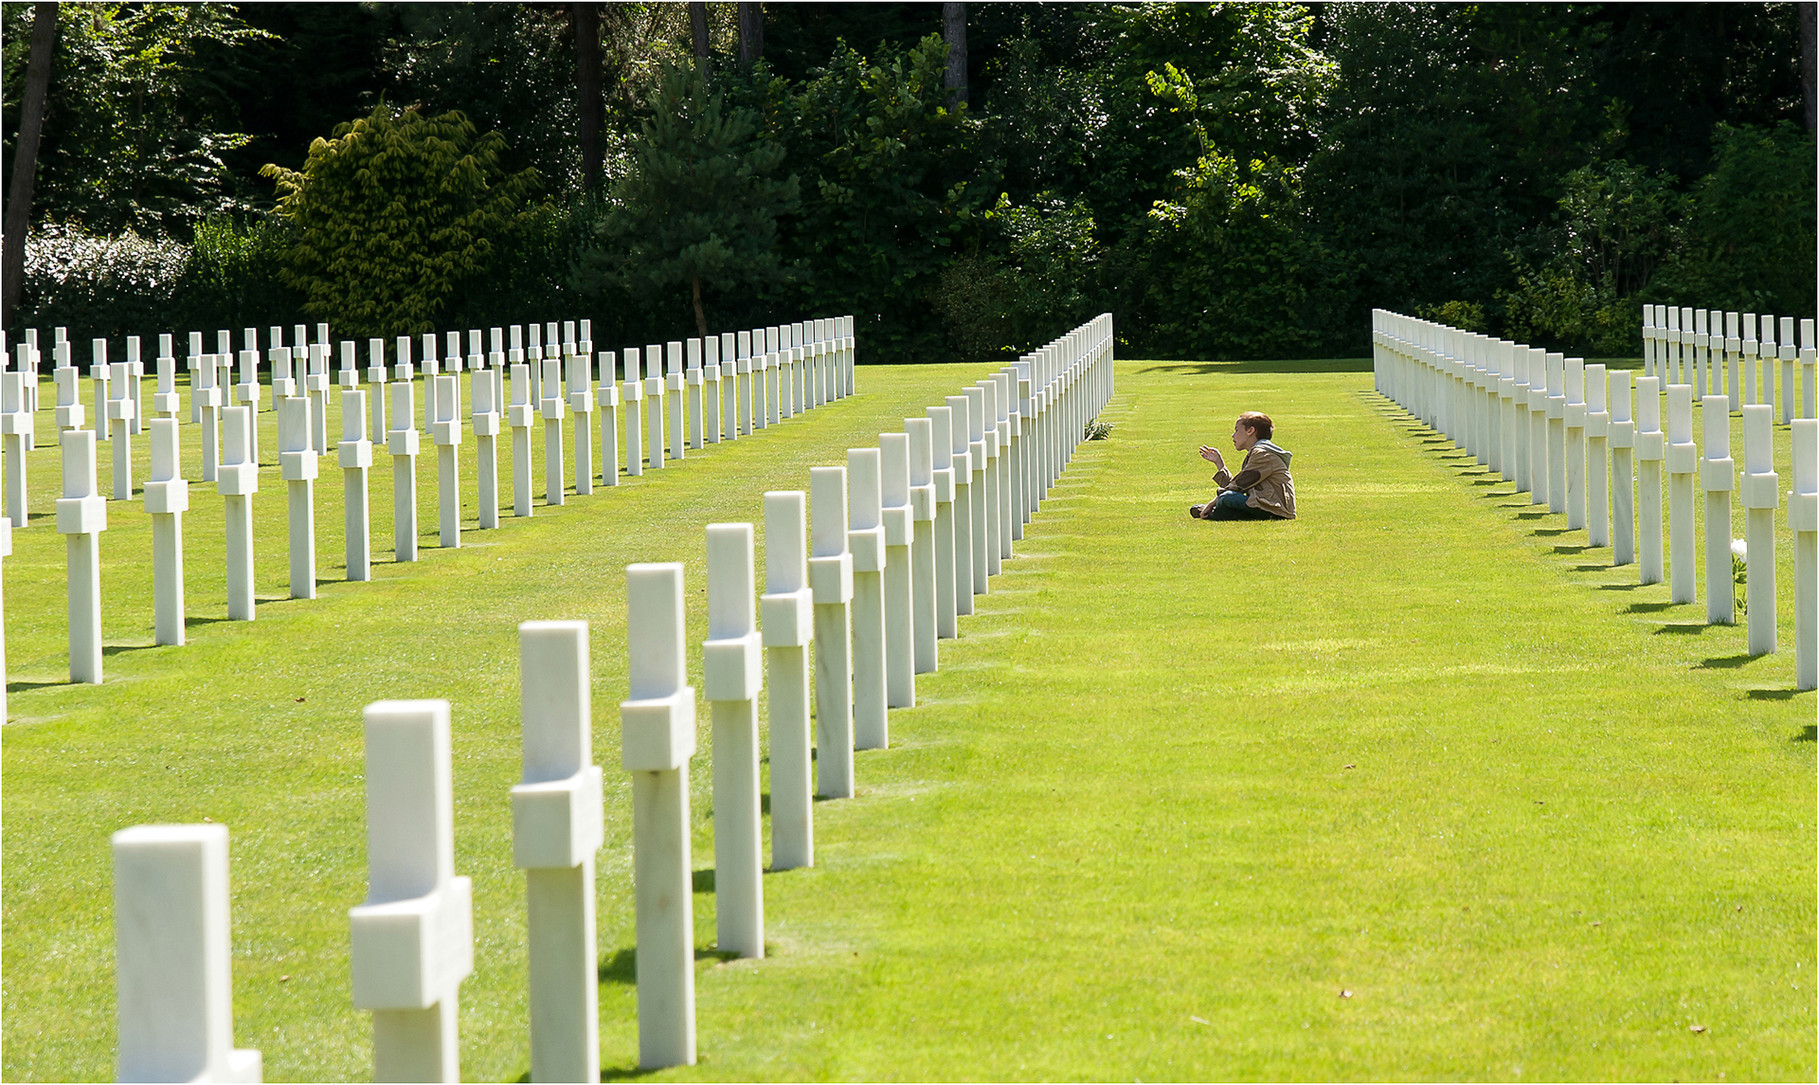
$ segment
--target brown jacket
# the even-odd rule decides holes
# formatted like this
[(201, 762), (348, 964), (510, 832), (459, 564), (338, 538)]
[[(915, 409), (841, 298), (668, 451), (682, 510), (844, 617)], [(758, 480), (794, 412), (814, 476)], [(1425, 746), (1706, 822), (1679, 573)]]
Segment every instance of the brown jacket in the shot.
[(1248, 494), (1247, 505), (1285, 519), (1294, 519), (1296, 514), (1293, 484), (1288, 465), (1293, 454), (1264, 439), (1247, 452), (1239, 473), (1235, 477), (1223, 466), (1216, 473), (1215, 478), (1221, 493), (1235, 491)]

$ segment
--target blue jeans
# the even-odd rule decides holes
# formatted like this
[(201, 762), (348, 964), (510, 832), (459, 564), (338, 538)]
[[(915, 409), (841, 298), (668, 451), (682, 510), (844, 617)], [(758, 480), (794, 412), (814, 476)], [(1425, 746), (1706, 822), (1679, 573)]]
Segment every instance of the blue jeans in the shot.
[(1247, 506), (1248, 495), (1240, 492), (1228, 491), (1219, 495), (1211, 509), (1207, 510), (1203, 518), (1211, 520), (1266, 520), (1277, 519), (1274, 515), (1263, 510)]

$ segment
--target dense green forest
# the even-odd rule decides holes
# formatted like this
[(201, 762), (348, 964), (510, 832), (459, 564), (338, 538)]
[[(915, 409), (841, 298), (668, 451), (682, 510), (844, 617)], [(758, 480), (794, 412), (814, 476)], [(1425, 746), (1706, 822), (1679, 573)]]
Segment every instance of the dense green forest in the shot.
[[(11, 4), (3, 5), (8, 328), (68, 324), (75, 336), (326, 321), (349, 337), (589, 316), (603, 347), (814, 312), (855, 314), (872, 362), (980, 358), (1028, 348), (1102, 310), (1116, 313), (1121, 351), (1151, 357), (1287, 357), (1364, 353), (1371, 307), (1430, 314), (1479, 330), (1599, 355), (1638, 353), (1638, 304), (1652, 300), (1809, 316), (1815, 308), (1814, 4)], [(42, 135), (27, 139), (37, 71)], [(12, 242), (30, 220), (21, 268)]]

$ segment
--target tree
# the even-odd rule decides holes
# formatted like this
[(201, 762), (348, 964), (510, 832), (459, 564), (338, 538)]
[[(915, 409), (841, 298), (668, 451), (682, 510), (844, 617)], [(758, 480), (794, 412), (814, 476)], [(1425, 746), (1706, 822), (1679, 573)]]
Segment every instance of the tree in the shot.
[(664, 72), (652, 115), (643, 123), (643, 137), (633, 151), (630, 171), (611, 190), (611, 208), (596, 225), (597, 249), (584, 255), (576, 270), (577, 285), (594, 294), (614, 285), (658, 305), (680, 286), (687, 286), (698, 334), (707, 335), (706, 295), (743, 286), (775, 286), (787, 271), (777, 250), (778, 218), (794, 213), (799, 203), (797, 177), (774, 177), (786, 157), (783, 145), (759, 133), (757, 116), (750, 110), (726, 105), (724, 95), (710, 87), (702, 71), (677, 64)]
[(950, 108), (966, 104), (968, 99), (968, 69), (966, 7), (965, 3), (943, 3), (943, 37), (948, 49), (944, 80)]
[(4, 219), (4, 232), (0, 242), (4, 247), (4, 297), (0, 299), (0, 317), (10, 318), (22, 297), (25, 259), (25, 246), (37, 166), (38, 152), (52, 72), (52, 62), (58, 27), (58, 3), (41, 2), (34, 5), (30, 52), (21, 111), (20, 134), (16, 145)]
[(281, 277), (305, 296), (305, 309), (319, 319), (332, 320), (350, 336), (375, 336), (430, 331), (451, 295), (467, 280), (484, 271), (495, 242), (513, 226), (520, 206), (539, 180), (534, 169), (507, 174), (500, 165), (506, 143), (495, 131), (480, 136), (464, 115), (453, 112), (426, 119), (414, 109), (398, 112), (382, 103), (369, 117), (336, 127), (333, 139), (316, 139), (301, 172), (268, 164), (262, 173), (276, 181), (279, 211), (296, 230)]
[[(96, 233), (128, 230), (186, 238), (191, 226), (206, 215), (245, 208), (241, 181), (227, 159), (251, 138), (240, 129), (237, 107), (223, 81), (242, 62), (247, 47), (267, 41), (270, 35), (245, 24), (228, 4), (59, 4), (55, 77), (48, 90), (44, 115), (55, 120), (43, 129), (32, 202), (33, 217), (77, 223)], [(6, 5), (8, 98), (12, 97), (15, 74), (10, 40), (26, 5)]]
[(603, 164), (602, 129), (603, 118), (601, 29), (599, 3), (577, 2), (570, 5), (572, 27), (576, 45), (576, 69), (577, 135), (582, 157), (582, 184), (584, 192), (592, 192), (600, 182)]
[(762, 3), (740, 1), (737, 6), (738, 57), (741, 68), (749, 70), (754, 63), (764, 56), (764, 15)]

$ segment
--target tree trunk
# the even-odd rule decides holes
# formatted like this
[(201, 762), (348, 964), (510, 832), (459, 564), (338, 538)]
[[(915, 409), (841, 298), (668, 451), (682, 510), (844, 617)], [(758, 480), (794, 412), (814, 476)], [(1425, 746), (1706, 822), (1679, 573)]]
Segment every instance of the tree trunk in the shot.
[(1799, 35), (1800, 82), (1803, 101), (1803, 121), (1808, 132), (1814, 132), (1819, 119), (1819, 88), (1815, 86), (1819, 75), (1819, 59), (1816, 55), (1816, 38), (1819, 34), (1819, 26), (1815, 25), (1819, 17), (1819, 4), (1809, 2), (1796, 4)]
[(711, 70), (710, 64), (707, 7), (706, 2), (689, 2), (688, 7), (689, 11), (693, 52), (697, 67), (705, 74)]
[(739, 2), (737, 6), (738, 34), (739, 41), (738, 58), (742, 68), (748, 69), (763, 56), (764, 49), (763, 28), (763, 4), (755, 2)]
[(693, 306), (698, 328), (698, 335), (705, 339), (708, 333), (701, 293), (701, 283), (699, 275), (693, 275), (691, 279)]
[(584, 192), (592, 192), (600, 182), (603, 165), (602, 129), (603, 124), (601, 22), (599, 3), (577, 2), (570, 5), (571, 23), (575, 37), (578, 132), (582, 161)]
[(949, 48), (944, 79), (950, 109), (968, 102), (968, 80), (967, 76), (968, 58), (966, 30), (966, 3), (943, 3), (943, 38)]
[(59, 5), (53, 1), (34, 4), (32, 32), (26, 78), (22, 96), (19, 133), (4, 215), (0, 277), (0, 313), (9, 325), (22, 299), (26, 243), (39, 147), (47, 104), (58, 25)]

